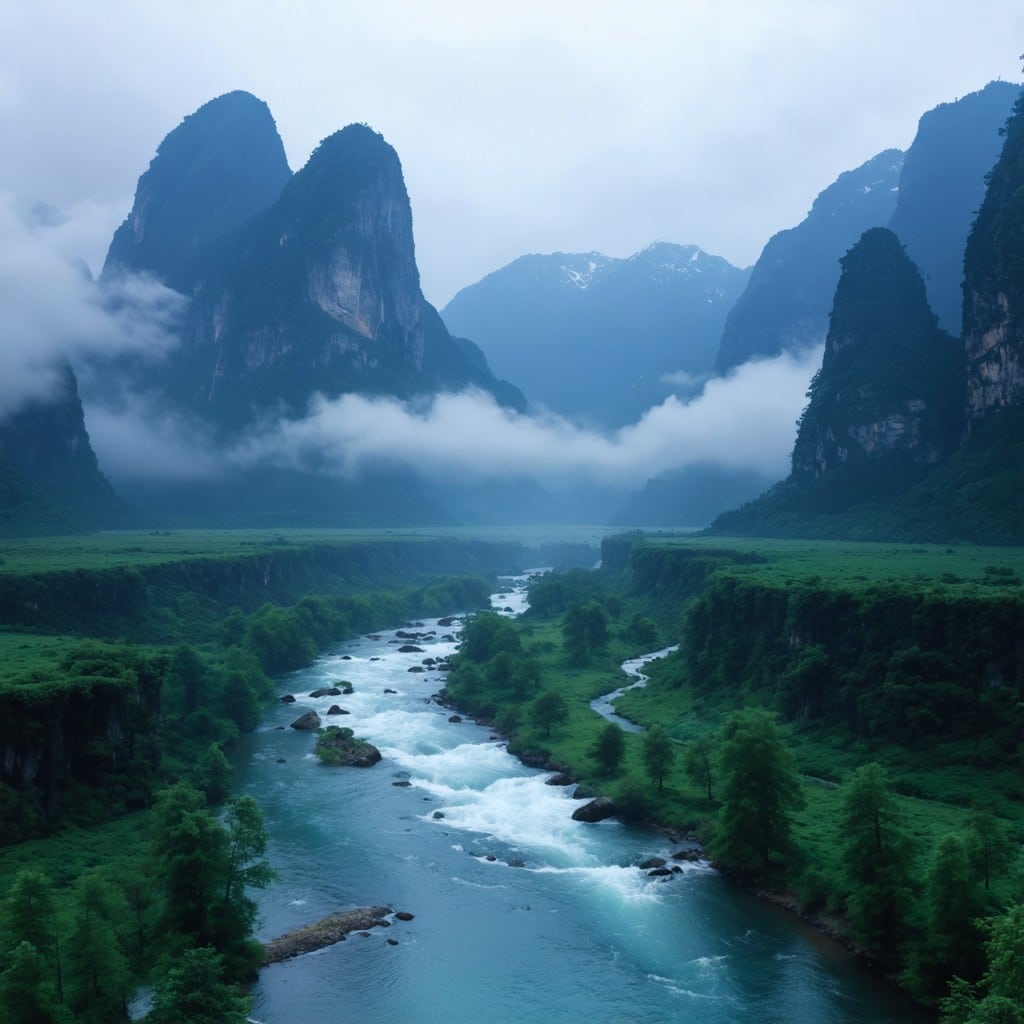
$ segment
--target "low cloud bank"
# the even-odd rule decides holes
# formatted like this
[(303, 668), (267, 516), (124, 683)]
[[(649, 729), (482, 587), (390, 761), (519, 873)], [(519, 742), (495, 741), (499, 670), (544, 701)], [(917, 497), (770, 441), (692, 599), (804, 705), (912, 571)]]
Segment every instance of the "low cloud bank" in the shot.
[(487, 395), (477, 392), (439, 395), (417, 404), (350, 394), (331, 401), (317, 395), (304, 419), (280, 421), (248, 436), (224, 455), (228, 464), (302, 467), (352, 477), (365, 468), (397, 463), (425, 472), (456, 472), (478, 477), (531, 476), (550, 484), (585, 480), (633, 487), (665, 471), (708, 462), (731, 469), (756, 471), (777, 479), (787, 475), (796, 421), (805, 404), (808, 385), (823, 353), (819, 348), (745, 364), (726, 377), (709, 380), (698, 395), (685, 403), (674, 397), (649, 410), (638, 422), (607, 435), (584, 429), (557, 415), (525, 416), (500, 407)]
[(0, 418), (15, 412), (29, 401), (44, 400), (57, 393), (61, 382), (60, 367), (65, 358), (77, 366), (82, 359), (134, 354), (157, 359), (177, 342), (172, 329), (185, 304), (183, 297), (148, 277), (129, 276), (100, 288), (92, 280), (88, 268), (73, 256), (80, 242), (81, 224), (43, 206), (28, 206), (9, 194), (0, 194), (0, 286)]

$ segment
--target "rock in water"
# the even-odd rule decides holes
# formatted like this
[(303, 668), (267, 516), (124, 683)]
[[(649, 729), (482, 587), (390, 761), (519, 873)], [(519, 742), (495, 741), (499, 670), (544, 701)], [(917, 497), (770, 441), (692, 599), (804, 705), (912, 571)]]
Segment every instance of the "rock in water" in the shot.
[(320, 728), (321, 722), (319, 715), (311, 709), (290, 724), (293, 729), (308, 731), (314, 731)]
[[(389, 923), (385, 917), (393, 912), (387, 907), (378, 906), (366, 908), (360, 908), (331, 915), (313, 924), (297, 929), (267, 943), (265, 949), (264, 966), (284, 961), (293, 957), (324, 948), (342, 940), (351, 932), (363, 931), (376, 926), (386, 927)], [(401, 919), (412, 919), (410, 915)]]
[(609, 798), (601, 796), (594, 799), (583, 806), (576, 809), (572, 815), (573, 820), (589, 823), (596, 823), (614, 815), (615, 809), (613, 801)]

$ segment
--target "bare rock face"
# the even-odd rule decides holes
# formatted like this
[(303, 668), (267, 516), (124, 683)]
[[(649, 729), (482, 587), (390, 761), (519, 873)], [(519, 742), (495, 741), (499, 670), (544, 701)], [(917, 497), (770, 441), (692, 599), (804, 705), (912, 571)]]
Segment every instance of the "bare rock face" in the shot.
[(1022, 93), (1006, 126), (1002, 153), (989, 178), (988, 189), (969, 237), (964, 259), (964, 340), (967, 362), (967, 421), (969, 431), (998, 411), (1024, 404), (1024, 276), (1021, 272), (1020, 238), (1024, 227), (1024, 99)]

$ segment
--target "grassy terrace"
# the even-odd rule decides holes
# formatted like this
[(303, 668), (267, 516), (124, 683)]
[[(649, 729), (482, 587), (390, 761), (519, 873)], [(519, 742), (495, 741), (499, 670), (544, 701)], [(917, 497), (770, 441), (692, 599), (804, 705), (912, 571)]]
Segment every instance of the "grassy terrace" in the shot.
[(157, 532), (120, 531), (78, 536), (31, 538), (0, 538), (0, 573), (28, 574), (65, 570), (150, 566), (197, 558), (235, 557), (255, 554), (283, 546), (303, 547), (382, 541), (413, 541), (429, 539), (469, 539), (499, 542), (519, 541), (527, 545), (554, 542), (588, 543), (597, 547), (607, 528), (583, 527), (523, 528), (487, 527), (447, 527), (393, 530), (351, 529), (190, 530)]
[(701, 537), (689, 535), (651, 534), (644, 538), (645, 546), (692, 550), (696, 553), (728, 550), (760, 556), (764, 561), (727, 567), (724, 571), (758, 579), (774, 585), (804, 582), (832, 583), (856, 589), (891, 582), (916, 583), (931, 586), (973, 586), (995, 591), (1019, 585), (1024, 577), (1024, 548), (1008, 547), (921, 545), (868, 542), (830, 541), (805, 541), (753, 538)]

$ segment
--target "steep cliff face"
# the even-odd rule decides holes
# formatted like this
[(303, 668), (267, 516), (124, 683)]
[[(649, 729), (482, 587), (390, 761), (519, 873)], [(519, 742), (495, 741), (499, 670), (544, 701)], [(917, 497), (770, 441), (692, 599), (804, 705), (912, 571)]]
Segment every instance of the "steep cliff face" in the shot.
[[(349, 391), (403, 396), (474, 386), (493, 392), (505, 404), (523, 405), (517, 390), (496, 380), (479, 352), (452, 339), (421, 291), (415, 256), (411, 210), (397, 153), (366, 125), (352, 125), (323, 140), (302, 170), (289, 177), (286, 165), (268, 155), (281, 145), (267, 107), (247, 94), (230, 94), (203, 107), (168, 136), (140, 183), (134, 210), (115, 237), (108, 259), (109, 273), (121, 267), (158, 273), (192, 298), (179, 349), (159, 366), (133, 368), (138, 384), (205, 418), (217, 433), (229, 433), (262, 416), (300, 415), (315, 392), (333, 397)], [(260, 150), (258, 187), (244, 176), (253, 149)]]
[(967, 360), (967, 426), (972, 432), (998, 411), (1024, 406), (1024, 96), (1018, 100), (1006, 126), (1003, 152), (991, 175), (986, 195), (968, 241), (965, 256), (964, 308), (964, 342)]
[(985, 195), (985, 179), (998, 159), (1003, 142), (1000, 131), (1020, 94), (1020, 87), (1006, 82), (992, 82), (981, 90), (953, 102), (942, 104), (923, 115), (903, 165), (896, 207), (889, 226), (906, 246), (906, 251), (923, 275), (929, 302), (944, 330), (959, 336), (962, 326), (962, 291), (964, 250), (972, 222)]
[(885, 228), (869, 229), (841, 262), (842, 275), (837, 288), (822, 366), (809, 391), (810, 402), (802, 418), (793, 454), (793, 475), (820, 478), (836, 467), (898, 455), (918, 465), (933, 465), (957, 446), (961, 427), (963, 361), (956, 340), (939, 328), (926, 300), (923, 281), (895, 235)]
[(35, 400), (0, 421), (0, 534), (62, 533), (132, 525), (133, 513), (118, 497), (101, 472), (87, 432), (75, 375), (67, 363), (61, 367), (55, 393), (45, 399)]
[(233, 230), (275, 202), (291, 174), (280, 138), (267, 105), (247, 92), (235, 91), (212, 100), (188, 117), (162, 141), (148, 170), (139, 178), (133, 208), (112, 239), (102, 275), (107, 278), (121, 271), (148, 271), (174, 287), (187, 291), (192, 284), (187, 265), (210, 243)]
[(894, 211), (904, 154), (894, 148), (881, 153), (854, 170), (846, 172), (816, 198), (805, 220), (794, 228), (777, 233), (768, 242), (753, 269), (749, 283), (726, 320), (714, 366), (720, 374), (752, 358), (770, 356), (820, 343), (827, 329), (829, 312), (839, 276), (839, 259), (868, 228), (887, 224)]

